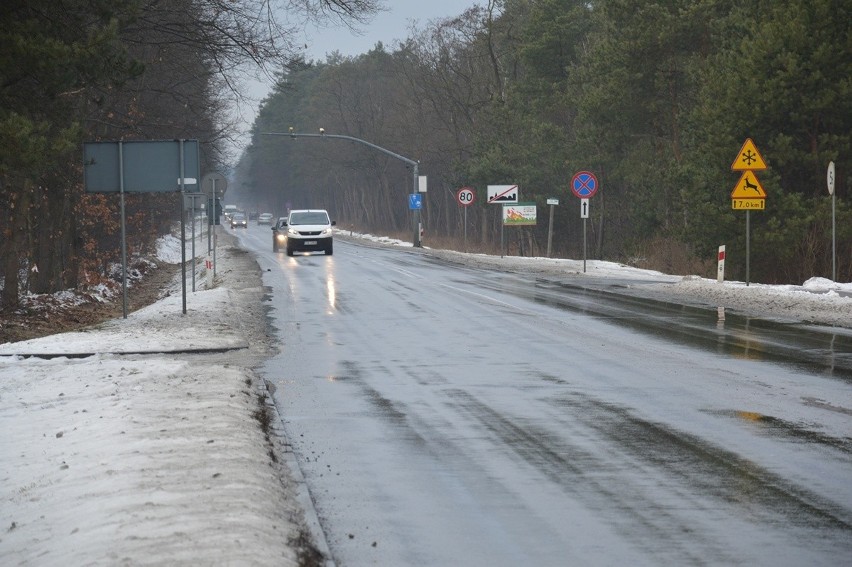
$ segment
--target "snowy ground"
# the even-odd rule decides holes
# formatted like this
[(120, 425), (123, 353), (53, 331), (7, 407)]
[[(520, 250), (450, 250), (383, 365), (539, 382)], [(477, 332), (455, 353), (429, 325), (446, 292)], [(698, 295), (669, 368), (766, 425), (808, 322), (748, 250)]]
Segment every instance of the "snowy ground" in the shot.
[[(215, 284), (207, 290), (204, 270), (197, 272), (198, 291), (189, 294), (184, 316), (179, 283), (164, 299), (154, 305), (90, 330), (0, 345), (0, 565), (159, 564), (297, 565), (306, 549), (299, 542), (313, 520), (284, 439), (274, 430), (269, 436), (260, 425), (267, 417), (273, 428), (281, 421), (264, 401), (265, 386), (252, 370), (274, 349), (266, 321), (259, 267), (249, 255), (231, 247), (225, 235), (220, 243)], [(559, 278), (614, 278), (630, 282), (628, 292), (769, 316), (852, 328), (852, 285), (813, 278), (799, 286), (767, 286), (666, 275), (607, 262), (589, 261), (584, 275), (582, 261), (486, 256), (428, 249), (424, 252), (455, 262)], [(400, 242), (363, 235), (346, 235), (372, 245), (405, 246)], [(160, 252), (161, 260), (176, 261), (174, 241), (166, 240)]]
[[(1, 345), (0, 354), (22, 353), (52, 356), (48, 358), (0, 357), (0, 564), (5, 565), (199, 565), (298, 565), (300, 553), (308, 553), (298, 541), (306, 531), (297, 484), (284, 464), (289, 457), (278, 434), (267, 435), (259, 423), (267, 416), (273, 428), (280, 420), (264, 402), (265, 386), (250, 368), (270, 352), (258, 265), (249, 255), (235, 248), (219, 247), (215, 288), (187, 294), (187, 315), (183, 315), (179, 281), (168, 297), (149, 307), (90, 330)], [(173, 239), (161, 251), (162, 260), (176, 259)], [(202, 289), (207, 278), (203, 270), (196, 277)]]

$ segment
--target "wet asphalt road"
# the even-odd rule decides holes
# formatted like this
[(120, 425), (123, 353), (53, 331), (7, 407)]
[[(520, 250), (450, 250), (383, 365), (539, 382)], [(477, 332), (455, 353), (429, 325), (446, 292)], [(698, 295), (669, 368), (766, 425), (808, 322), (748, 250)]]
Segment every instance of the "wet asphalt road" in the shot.
[(270, 293), (272, 323), (280, 332), (281, 353), (263, 367), (309, 488), (335, 562), (339, 565), (553, 565), (588, 564), (839, 565), (852, 558), (852, 340), (849, 333), (820, 332), (728, 316), (721, 322), (716, 312), (622, 297), (604, 288), (591, 289), (444, 264), (419, 251), (383, 250), (336, 242), (334, 257), (272, 254), (270, 233), (260, 227), (243, 235), (243, 245), (256, 250)]

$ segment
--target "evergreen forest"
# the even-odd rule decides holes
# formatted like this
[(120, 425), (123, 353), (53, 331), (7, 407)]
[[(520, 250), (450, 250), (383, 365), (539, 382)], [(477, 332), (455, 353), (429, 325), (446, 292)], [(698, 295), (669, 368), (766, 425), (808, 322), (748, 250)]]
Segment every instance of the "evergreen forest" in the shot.
[[(0, 311), (18, 309), (21, 296), (97, 285), (120, 258), (119, 201), (114, 194), (85, 193), (82, 144), (94, 141), (196, 139), (201, 146), (201, 172), (225, 171), (230, 179), (226, 201), (281, 216), (288, 208), (327, 207), (340, 227), (410, 239), (414, 227), (407, 196), (415, 190), (411, 165), (367, 145), (330, 137), (289, 137), (287, 133), (346, 135), (412, 160), (428, 182), (421, 215), (424, 245), (498, 253), (502, 221), (498, 206), (485, 203), (488, 185), (519, 185), (520, 201), (537, 205), (537, 225), (506, 228), (506, 251), (513, 255), (545, 256), (548, 237), (548, 199), (557, 198), (551, 256), (579, 259), (585, 231), (589, 256), (679, 274), (714, 275), (717, 246), (726, 244), (729, 278), (744, 279), (746, 239), (750, 240), (752, 282), (797, 284), (814, 275), (832, 277), (832, 214), (836, 221), (837, 280), (852, 281), (852, 37), (852, 0), (645, 0), (484, 0), (453, 17), (400, 28), (398, 40), (353, 57), (329, 52), (322, 61), (306, 60), (294, 30), (308, 22), (357, 27), (383, 8), (380, 0), (4, 0), (0, 14)], [(127, 240), (131, 255), (142, 254), (181, 216), (178, 194), (128, 194), (126, 202)], [(752, 139), (768, 167), (754, 173), (766, 193), (764, 210), (732, 210), (731, 194), (740, 174), (730, 169), (746, 139)], [(246, 79), (267, 77), (275, 85), (261, 104), (243, 152), (229, 153), (241, 131), (233, 108), (246, 104)], [(574, 173), (593, 171), (600, 183), (585, 222), (570, 187)], [(455, 196), (463, 186), (475, 190), (475, 203), (463, 209)], [(836, 165), (834, 199), (828, 195), (826, 178), (829, 161)]]
[[(286, 137), (287, 132), (336, 134), (366, 141), (418, 162), (419, 174), (429, 178), (422, 211), (423, 244), (498, 253), (502, 219), (499, 205), (485, 203), (487, 185), (519, 185), (520, 201), (537, 205), (537, 225), (506, 229), (506, 251), (512, 255), (545, 256), (549, 226), (547, 198), (560, 199), (554, 210), (552, 257), (582, 258), (585, 229), (589, 256), (679, 274), (715, 275), (718, 245), (726, 245), (728, 277), (745, 280), (746, 240), (750, 239), (751, 281), (800, 284), (810, 276), (832, 277), (832, 200), (827, 188), (827, 165), (836, 162), (835, 201), (838, 280), (852, 279), (852, 207), (849, 194), (852, 121), (852, 3), (848, 0), (780, 0), (744, 2), (729, 0), (502, 0), (471, 8), (457, 16), (410, 30), (405, 38), (352, 58), (331, 52), (324, 61), (295, 61), (278, 75), (274, 89), (263, 102), (253, 127), (251, 144), (236, 165), (234, 197), (246, 206), (283, 214), (288, 208), (327, 207), (341, 227), (412, 240), (413, 221), (407, 195), (415, 191), (410, 165), (361, 143), (313, 137)], [(731, 168), (746, 140), (751, 138), (768, 168), (754, 172), (766, 194), (764, 210), (733, 210), (731, 194), (742, 173)], [(583, 170), (595, 173), (599, 186), (584, 227), (578, 198), (571, 193), (572, 175)], [(463, 186), (475, 190), (476, 201), (464, 211), (455, 194)]]

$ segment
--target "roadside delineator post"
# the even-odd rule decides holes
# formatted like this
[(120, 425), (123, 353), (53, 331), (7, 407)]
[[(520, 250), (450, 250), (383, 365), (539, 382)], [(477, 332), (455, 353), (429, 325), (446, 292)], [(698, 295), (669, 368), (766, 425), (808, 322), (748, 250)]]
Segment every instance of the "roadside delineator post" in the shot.
[(725, 244), (718, 247), (718, 258), (717, 283), (723, 283), (724, 281), (725, 264), (726, 248)]

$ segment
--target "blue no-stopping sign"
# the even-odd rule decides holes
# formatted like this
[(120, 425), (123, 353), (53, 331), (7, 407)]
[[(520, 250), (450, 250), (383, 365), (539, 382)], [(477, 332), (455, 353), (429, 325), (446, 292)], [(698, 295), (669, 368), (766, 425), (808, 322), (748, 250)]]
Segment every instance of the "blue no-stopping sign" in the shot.
[(586, 171), (582, 171), (575, 174), (572, 179), (571, 189), (574, 195), (582, 199), (593, 197), (598, 189), (598, 181), (596, 177), (593, 173)]

